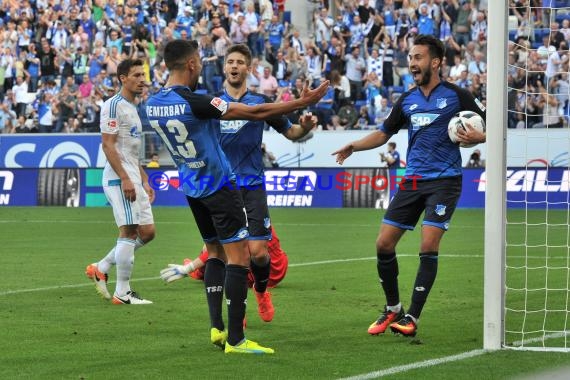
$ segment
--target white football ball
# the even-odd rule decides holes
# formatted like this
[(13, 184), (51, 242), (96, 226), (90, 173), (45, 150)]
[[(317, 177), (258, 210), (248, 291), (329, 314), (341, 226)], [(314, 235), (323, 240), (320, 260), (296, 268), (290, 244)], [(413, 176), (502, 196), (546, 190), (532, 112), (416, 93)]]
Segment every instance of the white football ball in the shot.
[[(484, 132), (486, 128), (485, 122), (481, 116), (475, 112), (471, 111), (461, 111), (454, 116), (450, 121), (448, 125), (448, 133), (449, 137), (453, 143), (458, 143), (457, 138), (457, 132), (459, 128), (465, 129), (464, 124), (467, 123), (472, 127)], [(467, 144), (461, 143), (460, 146), (466, 148), (472, 147), (478, 144)]]

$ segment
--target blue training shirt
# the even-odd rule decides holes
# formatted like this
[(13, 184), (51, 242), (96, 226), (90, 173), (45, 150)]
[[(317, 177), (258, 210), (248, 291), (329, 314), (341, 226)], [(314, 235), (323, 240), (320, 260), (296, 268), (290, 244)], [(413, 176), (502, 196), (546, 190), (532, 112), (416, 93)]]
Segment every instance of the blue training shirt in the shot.
[[(285, 133), (291, 126), (290, 122), (285, 116), (281, 116), (262, 121), (236, 120), (220, 120), (215, 122), (219, 127), (219, 137), (220, 143), (230, 163), (232, 171), (237, 177), (237, 183), (241, 186), (247, 186), (258, 185), (264, 182), (264, 167), (262, 157), (261, 146), (263, 135), (264, 126), (266, 122), (279, 133)], [(240, 99), (234, 99), (224, 90), (220, 98), (228, 102), (238, 102), (250, 105), (254, 105), (268, 103), (272, 103), (271, 99), (264, 95), (247, 91)]]
[(402, 127), (407, 126), (408, 130), (408, 142), (406, 176), (418, 176), (425, 180), (458, 176), (462, 176), (462, 161), (459, 145), (452, 142), (448, 135), (448, 123), (455, 114), (461, 111), (472, 111), (477, 113), (485, 120), (485, 107), (466, 90), (447, 82), (440, 82), (427, 97), (423, 93), (418, 86), (406, 92), (398, 99), (392, 111), (380, 129), (390, 135), (397, 133)]
[(235, 179), (227, 159), (219, 143), (215, 125), (211, 119), (219, 119), (228, 110), (228, 103), (221, 98), (195, 94), (186, 86), (173, 86), (161, 89), (157, 94), (150, 97), (147, 103), (146, 111), (150, 124), (159, 135), (167, 147), (178, 169), (180, 184), (185, 194), (193, 198), (202, 198), (212, 194)]

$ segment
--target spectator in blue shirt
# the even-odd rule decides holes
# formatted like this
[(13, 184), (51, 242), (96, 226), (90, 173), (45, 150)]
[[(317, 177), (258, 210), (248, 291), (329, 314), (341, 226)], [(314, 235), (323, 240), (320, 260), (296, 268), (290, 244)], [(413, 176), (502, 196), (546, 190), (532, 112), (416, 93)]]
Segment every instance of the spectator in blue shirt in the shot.
[(266, 29), (268, 33), (268, 37), (271, 48), (274, 53), (281, 48), (282, 41), (284, 33), (284, 28), (282, 23), (280, 23), (277, 15), (273, 15), (271, 23), (266, 26)]
[(192, 17), (193, 11), (192, 7), (186, 6), (182, 15), (178, 16), (176, 20), (176, 31), (180, 33), (184, 30), (188, 33), (186, 34), (190, 36), (192, 35), (192, 28), (191, 28), (194, 23), (194, 18)]
[(425, 34), (434, 35), (434, 21), (431, 16), (428, 12), (428, 5), (424, 3), (419, 6), (419, 14), (417, 26), (418, 28), (419, 34)]
[(36, 46), (35, 43), (30, 43), (28, 52), (26, 56), (26, 60), (24, 64), (24, 69), (28, 72), (29, 76), (29, 92), (36, 92), (38, 88), (40, 62), (40, 60), (37, 56)]

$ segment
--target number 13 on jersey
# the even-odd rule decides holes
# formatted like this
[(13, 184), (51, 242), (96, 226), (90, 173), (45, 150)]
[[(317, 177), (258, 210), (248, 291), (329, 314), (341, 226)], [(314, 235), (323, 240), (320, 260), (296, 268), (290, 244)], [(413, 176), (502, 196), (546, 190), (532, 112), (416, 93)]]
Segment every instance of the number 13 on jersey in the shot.
[(194, 144), (188, 137), (188, 132), (185, 126), (181, 121), (175, 119), (171, 119), (167, 121), (165, 126), (169, 133), (173, 135), (175, 139), (175, 146), (173, 147), (170, 140), (168, 139), (160, 125), (158, 120), (150, 120), (150, 123), (153, 128), (159, 135), (173, 156), (177, 156), (186, 159), (196, 158), (197, 154)]

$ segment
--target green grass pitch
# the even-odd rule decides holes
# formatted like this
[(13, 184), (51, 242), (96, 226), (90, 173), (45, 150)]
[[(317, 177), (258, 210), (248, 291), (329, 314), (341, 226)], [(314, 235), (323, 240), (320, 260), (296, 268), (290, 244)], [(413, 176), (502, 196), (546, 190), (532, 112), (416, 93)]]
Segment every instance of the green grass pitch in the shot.
[[(154, 208), (158, 236), (150, 245), (137, 252), (132, 287), (155, 304), (141, 307), (115, 306), (99, 298), (83, 272), (86, 265), (100, 258), (113, 246), (117, 233), (110, 209), (2, 208), (0, 212), (0, 263), (3, 270), (0, 279), (0, 379), (13, 379), (333, 379), (366, 374), (433, 359), (444, 358), (483, 348), (483, 234), (484, 216), (482, 210), (458, 210), (441, 247), (438, 277), (422, 316), (417, 338), (409, 339), (389, 334), (373, 337), (366, 333), (367, 327), (378, 315), (384, 304), (376, 274), (374, 242), (382, 215), (378, 210), (358, 209), (272, 209), (272, 219), (290, 262), (287, 278), (273, 291), (276, 316), (272, 323), (264, 323), (258, 318), (254, 297), (249, 297), (247, 337), (277, 350), (274, 356), (227, 356), (209, 342), (209, 320), (202, 283), (185, 279), (166, 286), (158, 277), (159, 271), (169, 263), (196, 256), (201, 245), (190, 211), (184, 208)], [(570, 354), (503, 350), (457, 361), (441, 363), (390, 375), (386, 378), (439, 379), (505, 379), (570, 365)], [(536, 269), (535, 283), (525, 282), (525, 274), (513, 272), (511, 283), (539, 288), (545, 283), (552, 289), (567, 289), (566, 250), (553, 249), (545, 259), (543, 247), (529, 250), (511, 248), (508, 265), (519, 266), (522, 255), (544, 257), (529, 263), (540, 269), (545, 261), (562, 266), (559, 270)], [(419, 231), (406, 234), (398, 247), (401, 297), (407, 307), (418, 263)], [(525, 231), (513, 226), (510, 235), (516, 242), (526, 236), (539, 246), (543, 237), (566, 244), (566, 229)], [(556, 309), (566, 307), (568, 292), (560, 290), (549, 294), (548, 306)], [(526, 298), (526, 307), (541, 309), (545, 298), (535, 293), (536, 299)], [(552, 317), (553, 330), (564, 326), (564, 314)], [(525, 299), (512, 294), (513, 305), (524, 306)], [(516, 321), (520, 323), (541, 324), (535, 321)]]

